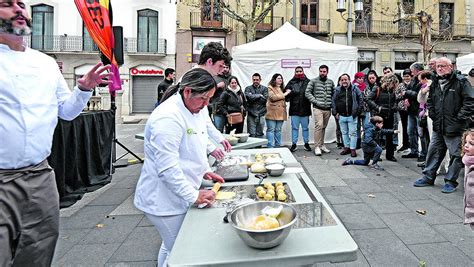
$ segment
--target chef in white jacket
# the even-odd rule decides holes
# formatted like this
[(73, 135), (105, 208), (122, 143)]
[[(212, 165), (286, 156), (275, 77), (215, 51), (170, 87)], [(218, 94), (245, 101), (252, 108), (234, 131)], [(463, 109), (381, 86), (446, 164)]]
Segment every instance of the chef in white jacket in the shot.
[(184, 75), (181, 82), (176, 85), (177, 93), (172, 95), (155, 109), (148, 120), (145, 128), (144, 141), (146, 159), (136, 189), (134, 203), (136, 207), (144, 212), (147, 217), (156, 227), (163, 241), (158, 256), (158, 266), (166, 266), (166, 262), (187, 211), (192, 204), (211, 204), (215, 199), (215, 194), (212, 190), (199, 189), (204, 178), (223, 183), (224, 179), (220, 176), (212, 172), (208, 162), (207, 152), (208, 136), (207, 126), (208, 112), (206, 107), (215, 91), (216, 84), (211, 74), (203, 69), (197, 68), (191, 70)]

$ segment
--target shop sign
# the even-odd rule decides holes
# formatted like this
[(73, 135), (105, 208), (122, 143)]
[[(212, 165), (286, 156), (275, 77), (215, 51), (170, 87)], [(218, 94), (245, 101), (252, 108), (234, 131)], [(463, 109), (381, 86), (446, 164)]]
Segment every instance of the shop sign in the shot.
[(358, 54), (358, 61), (363, 62), (371, 62), (375, 61), (375, 52), (373, 51), (359, 51)]
[(311, 66), (311, 59), (281, 59), (281, 67), (284, 68), (295, 68), (299, 66), (303, 68), (310, 68)]
[(395, 52), (395, 62), (416, 62), (417, 60), (417, 53), (415, 52)]
[(131, 75), (150, 75), (155, 76), (153, 75), (158, 75), (162, 76), (164, 73), (164, 71), (160, 69), (144, 68), (131, 68), (130, 71)]

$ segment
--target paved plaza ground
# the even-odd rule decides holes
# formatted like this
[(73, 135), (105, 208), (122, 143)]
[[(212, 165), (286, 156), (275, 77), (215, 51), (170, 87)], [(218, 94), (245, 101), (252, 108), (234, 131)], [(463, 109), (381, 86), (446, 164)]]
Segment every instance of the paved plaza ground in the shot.
[[(461, 185), (453, 194), (444, 194), (440, 191), (443, 184), (442, 174), (433, 187), (419, 188), (413, 187), (413, 182), (420, 177), (421, 170), (416, 165), (416, 159), (401, 159), (401, 154), (397, 153), (398, 162), (383, 161), (379, 164), (384, 167), (386, 171), (377, 171), (361, 166), (340, 166), (344, 157), (339, 155), (339, 151), (334, 144), (329, 144), (332, 153), (318, 157), (300, 147), (294, 154), (343, 223), (359, 246), (357, 261), (337, 264), (323, 263), (314, 266), (423, 266), (424, 262), (428, 266), (474, 266), (474, 235), (470, 228), (463, 225), (463, 197), (462, 178), (458, 179)], [(140, 211), (134, 208), (132, 202), (134, 192), (142, 164), (136, 164), (117, 169), (110, 184), (92, 193), (87, 194), (76, 204), (66, 209), (61, 210), (60, 233), (53, 266), (156, 266), (156, 258), (161, 240), (157, 232)], [(117, 126), (118, 130), (117, 135), (118, 139), (133, 151), (143, 155), (143, 141), (134, 139), (135, 134), (143, 131), (144, 124), (123, 124)], [(419, 214), (416, 210), (425, 210), (426, 214)]]

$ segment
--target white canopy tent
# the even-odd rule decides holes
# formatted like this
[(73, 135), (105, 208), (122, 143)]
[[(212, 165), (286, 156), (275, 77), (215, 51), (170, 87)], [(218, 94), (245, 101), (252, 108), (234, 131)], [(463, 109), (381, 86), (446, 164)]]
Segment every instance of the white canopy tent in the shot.
[[(357, 69), (358, 52), (356, 47), (328, 43), (309, 36), (300, 31), (287, 21), (284, 25), (267, 36), (259, 40), (238, 46), (233, 47), (232, 52), (233, 59), (231, 69), (232, 74), (238, 78), (243, 89), (252, 83), (251, 78), (254, 73), (258, 72), (262, 77), (262, 84), (267, 86), (273, 74), (278, 73), (283, 74), (285, 85), (293, 76), (295, 66), (303, 66), (307, 78), (312, 79), (319, 75), (319, 66), (324, 64), (329, 67), (328, 77), (334, 81), (337, 86), (337, 78), (343, 73), (347, 73), (352, 77), (356, 73)], [(336, 128), (335, 121), (331, 118), (326, 129), (325, 142), (331, 142), (335, 141), (336, 135), (335, 136)], [(286, 144), (291, 143), (291, 125), (288, 120), (284, 125), (282, 140)], [(313, 117), (310, 121), (310, 142), (313, 142), (314, 122)], [(300, 134), (299, 140), (301, 144), (302, 139)]]
[(474, 68), (474, 53), (470, 53), (472, 54), (465, 55), (457, 58), (456, 60), (456, 64), (457, 70), (461, 71), (461, 73), (466, 74), (468, 74), (471, 69)]

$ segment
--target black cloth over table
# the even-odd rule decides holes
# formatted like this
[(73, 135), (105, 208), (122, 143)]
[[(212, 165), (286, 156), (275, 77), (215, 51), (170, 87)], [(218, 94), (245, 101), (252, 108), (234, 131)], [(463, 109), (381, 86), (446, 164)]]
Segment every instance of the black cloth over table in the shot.
[(111, 152), (113, 139), (114, 123), (114, 116), (112, 111), (94, 111), (82, 113), (75, 119), (71, 121), (66, 121), (60, 119), (54, 133), (51, 156), (48, 159), (49, 164), (53, 167), (55, 172), (57, 185), (60, 197), (60, 204), (61, 208), (70, 206), (80, 199), (84, 193), (94, 191), (107, 184), (111, 181), (110, 168)]

